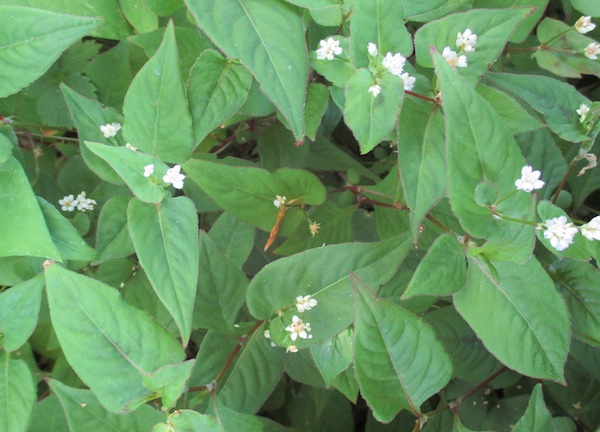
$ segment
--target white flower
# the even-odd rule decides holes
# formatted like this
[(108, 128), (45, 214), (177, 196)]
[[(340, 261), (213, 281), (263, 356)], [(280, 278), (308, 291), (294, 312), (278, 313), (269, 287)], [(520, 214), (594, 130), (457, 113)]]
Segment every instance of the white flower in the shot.
[(400, 77), (403, 81), (404, 89), (406, 91), (411, 91), (414, 87), (415, 81), (416, 83), (416, 78), (411, 76), (407, 73), (403, 73)]
[(268, 330), (264, 330), (263, 335), (266, 339), (270, 339), (270, 331)]
[(134, 146), (129, 143), (126, 143), (125, 147), (135, 152), (137, 152), (138, 148)]
[(72, 212), (77, 207), (77, 203), (73, 195), (72, 194), (65, 196), (57, 202), (63, 207), (60, 208), (64, 211), (67, 211)]
[(339, 42), (330, 37), (326, 40), (320, 40), (320, 48), (316, 50), (317, 59), (322, 60), (326, 59), (332, 61), (335, 55), (340, 55), (344, 50), (339, 46)]
[(559, 251), (562, 251), (568, 248), (574, 241), (574, 237), (578, 230), (571, 222), (567, 222), (567, 217), (563, 215), (559, 217), (550, 219), (545, 222), (546, 229), (543, 234), (546, 239), (549, 239), (552, 246)]
[(442, 53), (443, 58), (445, 59), (447, 63), (451, 65), (455, 70), (457, 66), (458, 67), (467, 67), (467, 59), (465, 55), (458, 56), (456, 52), (451, 50), (450, 47), (445, 47)]
[(83, 212), (90, 210), (90, 211), (94, 210), (94, 205), (96, 205), (97, 204), (95, 200), (86, 197), (86, 193), (87, 192), (83, 191), (77, 196), (76, 200), (77, 204), (77, 209)]
[(589, 240), (600, 240), (600, 216), (596, 216), (591, 220), (587, 223), (581, 226), (580, 229), (581, 233)]
[(377, 97), (381, 92), (381, 88), (380, 85), (376, 84), (373, 84), (367, 91), (373, 95), (373, 97)]
[(596, 25), (591, 22), (591, 16), (581, 16), (576, 22), (574, 26), (577, 31), (582, 34), (585, 34), (595, 29)]
[(521, 171), (521, 178), (516, 180), (515, 183), (517, 190), (522, 190), (526, 192), (531, 192), (535, 189), (539, 189), (545, 186), (545, 182), (539, 180), (541, 172), (537, 170), (534, 171), (531, 166), (525, 165)]
[(285, 206), (286, 200), (287, 198), (284, 196), (276, 195), (276, 199), (273, 201), (273, 205), (278, 208), (281, 208), (284, 204)]
[(403, 71), (403, 68), (406, 61), (406, 58), (401, 55), (401, 53), (392, 54), (391, 52), (388, 52), (384, 58), (382, 62), (383, 66), (392, 74), (400, 77)]
[(368, 54), (373, 57), (377, 56), (378, 54), (378, 49), (375, 43), (369, 42), (368, 45)]
[(467, 52), (471, 52), (475, 51), (475, 47), (474, 47), (477, 42), (477, 35), (472, 33), (470, 29), (466, 29), (463, 33), (458, 32), (456, 41), (456, 45), (458, 49)]
[(304, 323), (298, 316), (294, 315), (292, 318), (292, 324), (284, 329), (291, 333), (291, 338), (293, 342), (299, 337), (303, 339), (310, 339), (313, 337), (306, 332), (311, 332), (310, 323)]
[(598, 55), (600, 54), (600, 44), (593, 42), (592, 42), (584, 49), (584, 53), (586, 57), (592, 60), (594, 60), (598, 59)]
[(103, 133), (106, 138), (114, 137), (121, 128), (121, 124), (117, 122), (112, 123), (100, 126), (100, 129)]
[(586, 104), (581, 104), (578, 110), (576, 110), (576, 112), (579, 116), (580, 114), (580, 122), (583, 123), (588, 114), (590, 110), (590, 107)]
[(286, 353), (290, 352), (292, 353), (296, 353), (298, 352), (298, 348), (294, 345), (293, 345), (286, 347)]
[(180, 165), (176, 165), (173, 167), (168, 169), (167, 172), (163, 178), (164, 182), (172, 184), (175, 189), (183, 189), (183, 180), (185, 179), (185, 175), (179, 173), (181, 168)]
[(296, 307), (299, 313), (302, 313), (306, 311), (310, 310), (316, 306), (317, 306), (318, 302), (317, 300), (312, 298), (310, 295), (304, 296), (299, 295), (301, 296), (297, 296), (296, 301)]
[(315, 221), (310, 221), (309, 224), (308, 228), (310, 233), (312, 236), (313, 238), (320, 230), (321, 224)]
[(153, 174), (154, 170), (154, 164), (144, 165), (144, 174), (143, 172), (144, 177), (149, 177)]

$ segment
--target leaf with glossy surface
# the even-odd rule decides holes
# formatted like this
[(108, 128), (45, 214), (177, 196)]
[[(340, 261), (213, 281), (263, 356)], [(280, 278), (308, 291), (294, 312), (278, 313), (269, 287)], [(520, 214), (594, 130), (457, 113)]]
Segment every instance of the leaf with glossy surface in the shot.
[(31, 83), (45, 73), (66, 48), (99, 26), (100, 20), (96, 18), (80, 17), (56, 13), (38, 9), (8, 6), (0, 6), (0, 26), (3, 30), (0, 40), (0, 98), (8, 96), (17, 92)]
[(252, 82), (252, 77), (248, 70), (242, 66), (226, 59), (215, 50), (206, 50), (200, 56), (191, 70), (186, 90), (193, 122), (194, 142), (197, 146), (210, 132), (228, 119), (242, 106), (246, 99)]
[(508, 367), (527, 376), (564, 382), (563, 370), (568, 351), (570, 336), (570, 324), (567, 310), (562, 298), (554, 288), (552, 280), (536, 259), (532, 258), (525, 264), (518, 264), (510, 262), (494, 262), (494, 273), (482, 260), (470, 258), (467, 276), (467, 282), (463, 289), (454, 295), (454, 305), (492, 354)]
[(43, 280), (43, 276), (40, 275), (14, 286), (0, 294), (0, 346), (6, 351), (10, 352), (16, 350), (26, 343), (36, 327), (42, 298)]
[(179, 67), (179, 62), (175, 40), (174, 26), (171, 22), (166, 28), (163, 42), (152, 58), (145, 64), (132, 81), (124, 101), (123, 111), (125, 119), (123, 130), (124, 137), (130, 143), (142, 151), (160, 157), (164, 162), (182, 163), (188, 159), (194, 145), (192, 133), (192, 119), (189, 111)]
[(12, 359), (10, 353), (4, 352), (0, 352), (0, 365), (1, 369), (0, 378), (0, 429), (13, 432), (23, 432), (27, 431), (33, 412), (36, 400), (36, 389), (34, 379), (31, 371), (25, 361)]
[(196, 210), (191, 200), (185, 196), (165, 200), (158, 205), (146, 204), (136, 199), (130, 201), (128, 209), (128, 224), (134, 247), (141, 265), (144, 269), (156, 293), (174, 319), (179, 329), (183, 345), (187, 345), (191, 333), (192, 319), (198, 274), (198, 222)]
[(354, 328), (354, 365), (361, 393), (373, 411), (373, 415), (381, 422), (390, 422), (401, 409), (418, 412), (423, 403), (447, 384), (452, 374), (452, 367), (450, 359), (432, 329), (418, 317), (406, 310), (379, 297), (355, 275), (351, 275), (355, 307)]
[[(54, 329), (66, 358), (77, 374), (87, 385), (105, 408), (118, 414), (135, 408), (139, 401), (153, 394), (142, 385), (143, 376), (156, 370), (163, 365), (181, 362), (184, 358), (183, 350), (175, 338), (146, 313), (129, 305), (122, 300), (118, 291), (90, 278), (68, 271), (55, 264), (49, 267), (45, 272), (50, 313)], [(98, 369), (98, 361), (102, 361), (102, 368)]]
[(297, 8), (280, 0), (266, 2), (259, 0), (221, 0), (217, 2), (210, 0), (186, 0), (186, 4), (199, 26), (225, 53), (230, 59), (240, 59), (241, 63), (247, 67), (261, 85), (261, 89), (276, 106), (289, 123), (297, 140), (302, 140), (304, 136), (304, 107), (308, 65), (303, 25)]
[(531, 394), (528, 407), (526, 411), (519, 421), (514, 425), (513, 432), (546, 432), (557, 431), (552, 424), (552, 416), (544, 402), (542, 390), (542, 386), (539, 382), (534, 388)]

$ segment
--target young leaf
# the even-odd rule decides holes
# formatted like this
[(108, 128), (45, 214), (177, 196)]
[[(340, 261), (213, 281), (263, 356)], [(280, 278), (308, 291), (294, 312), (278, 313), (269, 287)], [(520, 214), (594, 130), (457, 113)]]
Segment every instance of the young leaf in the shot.
[(125, 123), (123, 127), (123, 134), (127, 141), (142, 151), (159, 157), (166, 162), (182, 163), (188, 159), (194, 145), (192, 133), (192, 121), (184, 91), (183, 83), (180, 72), (173, 24), (170, 22), (165, 31), (163, 42), (155, 54), (142, 68), (133, 80), (126, 95), (123, 108)]
[(134, 198), (130, 201), (128, 209), (128, 224), (132, 240), (141, 265), (144, 269), (157, 295), (173, 317), (179, 329), (183, 345), (187, 345), (191, 333), (194, 302), (198, 277), (198, 223), (196, 210), (191, 200), (186, 197), (179, 197), (164, 200), (158, 205), (146, 204)]
[(196, 360), (189, 360), (181, 363), (165, 365), (153, 372), (144, 376), (143, 383), (145, 387), (153, 391), (162, 398), (162, 409), (166, 411), (173, 408), (185, 390), (193, 367)]
[(98, 18), (73, 16), (37, 9), (12, 6), (0, 6), (0, 28), (4, 29), (0, 37), (0, 98), (14, 94), (44, 74), (57, 59), (63, 51), (76, 41), (99, 26), (101, 22)]
[(227, 60), (215, 50), (206, 50), (200, 56), (191, 70), (186, 90), (193, 122), (194, 136), (194, 145), (199, 144), (211, 131), (224, 122), (236, 112), (246, 100), (252, 81), (252, 76), (243, 66)]
[(447, 384), (452, 374), (452, 367), (450, 359), (432, 329), (418, 317), (406, 310), (379, 297), (355, 275), (351, 274), (355, 307), (354, 328), (354, 364), (361, 393), (373, 411), (373, 415), (381, 422), (390, 422), (402, 408), (417, 413), (423, 403)]
[(303, 26), (297, 8), (281, 1), (259, 2), (247, 0), (221, 0), (217, 3), (210, 0), (186, 0), (186, 4), (199, 26), (225, 53), (230, 59), (240, 59), (241, 63), (248, 68), (260, 84), (263, 92), (277, 107), (289, 123), (296, 139), (300, 142), (304, 136), (304, 104), (305, 100), (308, 64)]
[(350, 366), (352, 362), (352, 341), (353, 335), (351, 330), (347, 329), (330, 339), (320, 344), (310, 346), (310, 351), (313, 359), (326, 384), (331, 385), (334, 379)]
[(568, 351), (570, 336), (570, 326), (568, 313), (562, 298), (555, 289), (551, 279), (536, 259), (532, 257), (526, 264), (517, 264), (510, 261), (493, 263), (495, 271), (480, 259), (469, 258), (467, 282), (463, 289), (454, 295), (454, 304), (457, 310), (469, 324), (490, 352), (509, 368), (528, 376), (564, 382), (563, 370)]
[(40, 275), (14, 286), (0, 294), (0, 346), (6, 351), (10, 352), (16, 350), (25, 344), (36, 328), (42, 298), (43, 280), (43, 276)]
[(119, 0), (119, 4), (125, 17), (138, 33), (146, 33), (155, 30), (158, 26), (158, 17), (148, 6), (145, 2), (138, 3), (136, 0)]
[(528, 407), (526, 411), (519, 421), (517, 422), (512, 430), (514, 432), (546, 432), (557, 431), (552, 424), (552, 416), (545, 405), (542, 392), (542, 386), (539, 382), (535, 386), (531, 394)]
[[(135, 408), (141, 400), (150, 398), (152, 393), (142, 385), (144, 375), (152, 372), (164, 365), (183, 361), (184, 353), (180, 345), (171, 334), (145, 313), (124, 302), (117, 291), (96, 280), (66, 270), (55, 264), (49, 267), (45, 272), (50, 313), (54, 329), (66, 358), (70, 365), (91, 390), (105, 408), (118, 414)], [(102, 368), (98, 368), (99, 359), (102, 363)]]
[(0, 365), (2, 372), (0, 375), (0, 429), (13, 432), (23, 432), (27, 431), (33, 412), (36, 400), (36, 391), (35, 382), (31, 371), (26, 362), (23, 360), (12, 359), (10, 353), (6, 352), (0, 352)]
[[(184, 409), (182, 410), (176, 410), (167, 417), (168, 426), (166, 425), (164, 432), (174, 431), (177, 432), (194, 432), (198, 431), (217, 432), (222, 432), (226, 431), (223, 427), (214, 417), (191, 410)], [(163, 430), (155, 428), (151, 432), (160, 432)]]

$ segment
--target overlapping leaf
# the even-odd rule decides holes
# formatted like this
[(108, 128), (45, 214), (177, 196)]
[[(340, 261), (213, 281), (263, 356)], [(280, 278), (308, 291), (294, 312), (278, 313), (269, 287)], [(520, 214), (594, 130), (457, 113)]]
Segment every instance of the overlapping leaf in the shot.
[(6, 431), (23, 432), (27, 431), (34, 408), (36, 400), (36, 389), (34, 379), (31, 371), (25, 360), (15, 359), (11, 359), (11, 354), (4, 351), (0, 353), (0, 366), (1, 370), (0, 377), (0, 428)]
[(0, 332), (1, 336), (0, 343), (3, 349), (9, 352), (14, 351), (26, 343), (36, 327), (42, 298), (43, 278), (39, 274), (38, 276), (14, 286), (0, 294)]

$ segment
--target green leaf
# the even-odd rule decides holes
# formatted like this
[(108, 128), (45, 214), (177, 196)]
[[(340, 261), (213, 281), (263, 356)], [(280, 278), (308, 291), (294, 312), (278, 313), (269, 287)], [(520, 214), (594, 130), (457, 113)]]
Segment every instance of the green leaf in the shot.
[(84, 143), (87, 140), (112, 145), (111, 141), (103, 135), (100, 126), (110, 123), (116, 122), (118, 123), (122, 122), (122, 116), (111, 108), (105, 108), (98, 102), (81, 95), (77, 93), (65, 85), (61, 85), (61, 90), (72, 117), (77, 129), (80, 146), (79, 146), (81, 154), (87, 166), (102, 179), (114, 184), (122, 184), (123, 182), (117, 173), (101, 158), (92, 153)]
[(173, 24), (171, 22), (166, 28), (163, 42), (155, 54), (142, 68), (133, 80), (126, 95), (123, 108), (125, 119), (123, 130), (124, 137), (129, 143), (143, 151), (157, 156), (166, 162), (181, 163), (188, 159), (194, 145), (192, 133), (192, 121), (184, 91), (183, 82), (181, 77)]
[(496, 73), (488, 73), (485, 81), (517, 98), (526, 102), (535, 110), (545, 116), (550, 129), (563, 139), (575, 143), (587, 140), (587, 136), (582, 134), (578, 127), (578, 116), (576, 111), (582, 103), (590, 106), (591, 102), (572, 86), (552, 78), (536, 75)]
[[(185, 410), (177, 410), (170, 414), (167, 420), (168, 424), (174, 429), (174, 432), (194, 432), (198, 431), (215, 432), (222, 432), (224, 431), (223, 427), (214, 417), (200, 413), (196, 411), (183, 409)], [(165, 429), (168, 431), (173, 431), (173, 429)], [(152, 432), (158, 432), (153, 429)]]
[(283, 372), (283, 364), (263, 335), (264, 326), (260, 325), (247, 339), (238, 354), (236, 363), (230, 368), (231, 372), (226, 379), (222, 381), (219, 393), (219, 399), (227, 406), (236, 411), (244, 413), (256, 413), (272, 392), (279, 381)]
[(10, 352), (16, 350), (25, 344), (36, 328), (42, 296), (43, 282), (43, 277), (38, 276), (14, 286), (0, 294), (0, 345), (6, 351)]
[(98, 220), (96, 232), (96, 249), (98, 254), (97, 258), (93, 261), (94, 266), (110, 259), (125, 257), (133, 254), (134, 250), (129, 233), (127, 222), (127, 209), (129, 198), (124, 196), (117, 196), (108, 200), (102, 207)]
[[(86, 141), (82, 147), (87, 149), (93, 154), (99, 157), (109, 165), (120, 177), (126, 184), (137, 198), (144, 202), (153, 203), (159, 203), (167, 194), (163, 186), (158, 183), (166, 173), (168, 168), (159, 157), (153, 156), (135, 151), (125, 147), (116, 147), (108, 145)], [(154, 173), (149, 177), (144, 177), (145, 165), (154, 165)]]
[(316, 51), (311, 51), (309, 55), (310, 65), (321, 75), (338, 87), (345, 88), (347, 81), (354, 75), (357, 70), (356, 66), (351, 62), (349, 53), (350, 51), (348, 38), (337, 36), (332, 38), (337, 41), (338, 41), (343, 51), (340, 55), (336, 56), (331, 60), (325, 59), (319, 60), (316, 55)]
[(351, 274), (355, 307), (354, 328), (354, 365), (361, 393), (373, 411), (373, 415), (381, 422), (390, 422), (401, 409), (418, 412), (423, 403), (447, 384), (452, 374), (451, 361), (432, 329), (418, 317), (397, 305), (380, 298), (356, 275)]
[(143, 383), (145, 387), (153, 391), (162, 398), (162, 409), (165, 411), (173, 408), (178, 400), (186, 389), (188, 380), (196, 360), (189, 360), (181, 363), (166, 365), (143, 377)]
[(1, 165), (8, 160), (11, 155), (11, 153), (13, 149), (13, 143), (4, 135), (0, 134), (0, 165)]
[[(409, 214), (413, 239), (416, 242), (420, 233), (420, 227), (426, 215), (431, 209), (444, 195), (447, 187), (446, 174), (445, 145), (445, 126), (441, 112), (428, 103), (422, 103), (413, 99), (407, 99), (403, 110), (400, 116), (398, 148), (398, 159), (400, 176), (407, 204), (411, 210)], [(414, 127), (418, 124), (424, 127)]]
[(512, 430), (514, 432), (543, 432), (556, 431), (552, 424), (552, 416), (545, 405), (542, 392), (542, 386), (539, 382), (535, 386), (531, 394), (528, 407), (526, 411), (519, 421), (517, 422)]
[(158, 17), (148, 6), (145, 1), (139, 2), (136, 0), (119, 0), (119, 4), (125, 17), (138, 33), (144, 33), (152, 31), (158, 28)]
[(311, 83), (308, 85), (306, 98), (305, 117), (306, 135), (310, 140), (315, 141), (318, 130), (321, 125), (322, 119), (327, 110), (329, 101), (329, 94), (328, 87), (319, 83)]
[(600, 16), (600, 4), (598, 4), (593, 2), (589, 2), (585, 0), (570, 0), (571, 5), (579, 11), (586, 15), (590, 15), (594, 17)]
[[(310, 205), (319, 205), (324, 202), (326, 195), (325, 189), (318, 178), (309, 171), (284, 168), (271, 173), (265, 170), (252, 167), (233, 166), (211, 161), (196, 159), (192, 159), (182, 166), (190, 179), (197, 183), (212, 199), (228, 213), (244, 222), (257, 227), (265, 231), (270, 231), (275, 224), (278, 213), (278, 209), (272, 204), (277, 195), (286, 196), (288, 201), (299, 199), (298, 203)], [(297, 225), (307, 220), (299, 207), (289, 207), (281, 225), (280, 235), (289, 235)]]
[(326, 384), (331, 385), (334, 379), (350, 366), (352, 362), (352, 340), (353, 334), (349, 328), (330, 339), (320, 344), (312, 345), (310, 351), (313, 359)]
[(1, 369), (0, 378), (0, 429), (13, 432), (23, 432), (27, 431), (33, 412), (36, 400), (36, 395), (37, 391), (32, 373), (25, 361), (12, 359), (10, 353), (4, 352), (0, 352), (0, 365)]
[(522, 220), (528, 215), (530, 195), (525, 193), (513, 193), (515, 189), (514, 180), (520, 177), (521, 168), (526, 164), (514, 139), (492, 108), (468, 83), (461, 79), (440, 55), (436, 53), (434, 59), (443, 95), (443, 107), (446, 119), (446, 143), (448, 174), (448, 196), (454, 212), (465, 230), (473, 236), (497, 240), (521, 229), (520, 224), (496, 219), (489, 207), (478, 205), (475, 198), (475, 190), (478, 184), (486, 180), (495, 185), (498, 191), (501, 202), (496, 209), (498, 213)]
[[(510, 5), (511, 8), (529, 7), (530, 8), (536, 7), (538, 9), (529, 14), (517, 28), (512, 35), (509, 42), (516, 43), (520, 43), (524, 42), (535, 27), (544, 13), (548, 4), (549, 0), (511, 0)], [(503, 3), (500, 4), (494, 0), (476, 0), (472, 8), (496, 8), (500, 5), (505, 7), (509, 4)]]
[[(133, 77), (132, 68), (129, 61), (130, 51), (130, 45), (126, 42), (122, 42), (111, 49), (95, 57), (88, 65), (85, 70), (86, 75), (91, 79), (98, 91), (98, 98), (104, 105), (109, 106), (121, 111), (125, 95)], [(98, 142), (100, 140), (89, 137), (85, 139)], [(107, 121), (103, 123), (111, 123)]]
[(252, 82), (252, 76), (244, 67), (227, 60), (215, 50), (206, 50), (200, 56), (191, 69), (187, 87), (187, 97), (189, 101), (193, 123), (194, 135), (194, 143), (198, 144), (214, 129), (224, 122), (230, 117), (242, 106), (246, 99)]
[(368, 56), (367, 47), (369, 43), (375, 43), (379, 51), (383, 56), (387, 52), (397, 53), (401, 52), (404, 57), (410, 56), (413, 50), (411, 37), (403, 23), (404, 13), (404, 6), (401, 1), (393, 0), (356, 0), (352, 13), (352, 17), (350, 25), (351, 39), (351, 50), (353, 62), (357, 67), (367, 67), (370, 61)]
[(279, 168), (304, 168), (310, 148), (308, 143), (298, 146), (294, 145), (295, 141), (293, 134), (281, 124), (277, 123), (262, 133), (258, 140), (258, 149), (261, 161), (261, 166), (269, 171), (273, 171)]
[(469, 324), (490, 352), (509, 368), (527, 376), (564, 382), (563, 370), (567, 355), (570, 337), (570, 324), (567, 310), (562, 298), (554, 288), (552, 281), (536, 259), (532, 257), (526, 264), (517, 264), (509, 261), (503, 262), (493, 262), (495, 272), (482, 260), (469, 258), (467, 282), (463, 289), (454, 295), (454, 304), (457, 310)]
[(450, 14), (456, 10), (461, 9), (468, 0), (422, 0), (417, 2), (410, 0), (401, 0), (404, 6), (404, 18), (411, 21), (420, 22), (426, 22), (440, 18)]
[(132, 240), (141, 265), (144, 269), (156, 293), (174, 319), (179, 329), (183, 345), (187, 345), (191, 333), (192, 319), (198, 274), (198, 222), (196, 210), (191, 200), (185, 196), (165, 200), (158, 205), (146, 204), (136, 199), (131, 200), (128, 209), (128, 223)]
[(45, 219), (49, 231), (53, 241), (60, 253), (63, 260), (91, 261), (96, 255), (96, 251), (85, 242), (71, 222), (63, 216), (54, 206), (43, 199), (38, 197), (37, 199)]
[(352, 131), (360, 146), (361, 154), (366, 154), (386, 138), (396, 125), (402, 105), (404, 94), (404, 87), (402, 79), (389, 73), (384, 73), (380, 80), (381, 93), (375, 98), (368, 89), (377, 82), (368, 69), (359, 69), (346, 84), (346, 103), (344, 111), (345, 122)]
[(303, 25), (297, 8), (279, 0), (260, 2), (248, 0), (223, 0), (216, 2), (209, 0), (186, 0), (186, 4), (199, 26), (230, 59), (240, 59), (241, 63), (248, 68), (260, 84), (263, 92), (276, 106), (289, 123), (297, 140), (301, 141), (304, 136), (304, 108), (308, 65)]
[(194, 311), (193, 328), (199, 328), (214, 329), (233, 333), (235, 320), (237, 315), (245, 300), (246, 289), (248, 284), (245, 274), (232, 262), (221, 253), (209, 235), (200, 231), (200, 242), (199, 267), (202, 271), (198, 278), (198, 286)]
[(458, 55), (466, 54), (468, 61), (468, 68), (457, 68), (456, 73), (465, 79), (472, 87), (498, 58), (512, 33), (518, 24), (531, 12), (531, 8), (518, 8), (516, 9), (479, 9), (450, 15), (435, 21), (426, 24), (417, 31), (415, 38), (416, 59), (418, 64), (425, 67), (433, 67), (434, 63), (430, 54), (430, 46), (434, 47), (441, 53), (448, 45), (452, 50), (457, 51), (456, 42), (458, 32), (463, 32), (468, 29), (478, 36), (478, 42), (475, 46), (475, 51), (470, 53), (462, 52)]
[(464, 285), (466, 281), (466, 255), (465, 246), (458, 241), (454, 234), (444, 234), (437, 238), (417, 268), (408, 286), (402, 295), (401, 299), (406, 299), (414, 296), (421, 295), (441, 296), (454, 294), (460, 290)]
[(220, 331), (209, 330), (206, 334), (201, 343), (198, 352), (195, 365), (189, 383), (190, 386), (197, 386), (206, 385), (217, 378), (231, 354), (236, 348), (240, 342), (237, 337)]
[(146, 404), (141, 406), (134, 412), (126, 414), (115, 414), (105, 410), (91, 391), (70, 387), (54, 379), (49, 379), (48, 383), (52, 391), (57, 397), (60, 402), (62, 414), (67, 418), (71, 430), (107, 430), (137, 432), (146, 432), (156, 424), (164, 419), (164, 414)]
[(238, 268), (242, 268), (254, 245), (255, 231), (253, 227), (238, 220), (227, 213), (222, 213), (216, 221), (212, 225), (209, 232), (209, 235), (219, 249), (221, 253), (234, 263)]
[(45, 73), (67, 47), (99, 26), (100, 20), (96, 18), (78, 17), (36, 9), (10, 6), (0, 6), (0, 26), (3, 30), (0, 40), (0, 97), (5, 97), (17, 92), (31, 83)]
[(559, 290), (565, 299), (570, 312), (572, 326), (575, 336), (589, 344), (600, 346), (600, 286), (597, 282), (600, 276), (597, 268), (588, 263), (569, 260), (561, 260), (556, 266), (552, 276)]
[(0, 214), (0, 257), (17, 256), (25, 256), (42, 257), (60, 261), (62, 256), (54, 244), (45, 222), (44, 216), (29, 183), (27, 176), (18, 161), (12, 156), (0, 166), (0, 206), (3, 210)]
[[(105, 408), (112, 412), (119, 413), (133, 409), (151, 397), (152, 393), (142, 385), (143, 376), (156, 370), (163, 365), (181, 362), (185, 356), (180, 344), (168, 332), (146, 313), (125, 303), (116, 290), (90, 278), (66, 270), (57, 265), (52, 265), (45, 271), (49, 305), (53, 326), (63, 351), (70, 365), (91, 390)], [(102, 359), (102, 368), (98, 369), (98, 359)]]

